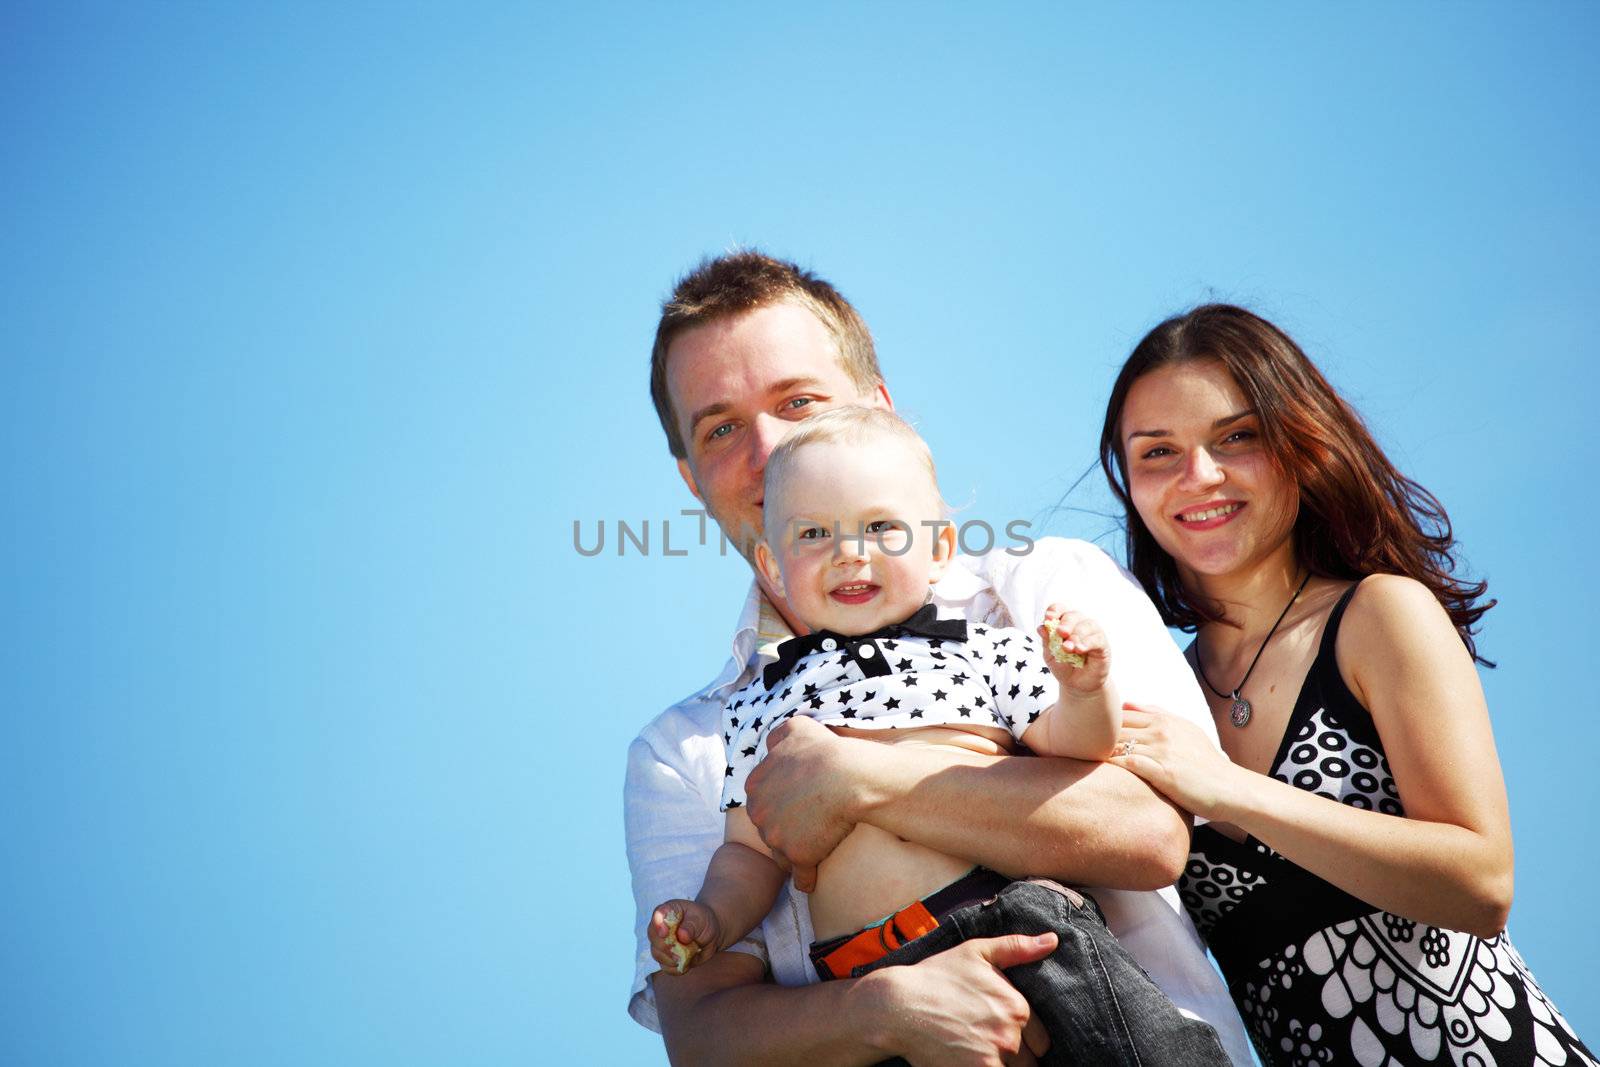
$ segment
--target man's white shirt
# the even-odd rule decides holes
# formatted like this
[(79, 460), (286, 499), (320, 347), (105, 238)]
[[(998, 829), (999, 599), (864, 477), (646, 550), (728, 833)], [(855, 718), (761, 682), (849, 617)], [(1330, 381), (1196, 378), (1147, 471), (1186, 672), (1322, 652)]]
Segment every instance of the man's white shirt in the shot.
[[(753, 582), (733, 636), (731, 658), (719, 676), (705, 688), (667, 709), (641, 731), (629, 748), (624, 800), (627, 847), (635, 901), (636, 962), (628, 1012), (644, 1026), (660, 1031), (649, 976), (660, 968), (650, 954), (646, 928), (651, 911), (665, 899), (695, 897), (713, 853), (723, 840), (724, 816), (717, 810), (726, 771), (720, 717), (725, 699), (776, 657), (776, 644), (787, 635)], [(1211, 715), (1188, 666), (1137, 582), (1103, 552), (1086, 542), (1045, 537), (1022, 556), (998, 550), (979, 557), (958, 557), (933, 592), (941, 615), (1031, 631), (1052, 601), (1092, 617), (1108, 636), (1114, 681), (1126, 701), (1157, 706), (1194, 722), (1216, 743)], [(1231, 1059), (1242, 1067), (1253, 1062), (1239, 1017), (1172, 887), (1156, 892), (1094, 889), (1110, 928), (1179, 1009), (1214, 1025)], [(749, 952), (764, 961), (780, 985), (803, 985), (817, 980), (806, 951), (814, 937), (804, 897), (787, 884), (760, 928), (728, 950)]]

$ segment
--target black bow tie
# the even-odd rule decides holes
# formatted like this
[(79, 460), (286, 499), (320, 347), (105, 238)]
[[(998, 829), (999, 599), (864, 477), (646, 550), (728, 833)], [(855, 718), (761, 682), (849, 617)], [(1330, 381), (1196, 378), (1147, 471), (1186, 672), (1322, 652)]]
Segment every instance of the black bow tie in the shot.
[(824, 641), (832, 641), (832, 650), (845, 650), (853, 655), (856, 649), (871, 641), (905, 635), (936, 639), (963, 641), (967, 640), (967, 622), (963, 619), (939, 619), (934, 604), (925, 605), (907, 620), (864, 635), (848, 636), (822, 630), (785, 640), (778, 646), (778, 659), (763, 670), (763, 684), (770, 691), (807, 655), (825, 649)]

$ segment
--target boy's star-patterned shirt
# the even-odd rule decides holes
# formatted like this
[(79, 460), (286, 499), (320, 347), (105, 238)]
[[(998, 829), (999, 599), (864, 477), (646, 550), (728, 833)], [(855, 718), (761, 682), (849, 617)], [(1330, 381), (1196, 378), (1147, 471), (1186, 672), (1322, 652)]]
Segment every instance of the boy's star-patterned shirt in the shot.
[(940, 726), (1001, 728), (1019, 739), (1027, 727), (1058, 700), (1058, 688), (1032, 632), (939, 618), (931, 603), (905, 621), (868, 634), (848, 636), (822, 631), (784, 641), (778, 648), (779, 657), (724, 703), (722, 729), (727, 756), (720, 810), (744, 805), (746, 777), (766, 755), (766, 738), (771, 728), (797, 714), (825, 723), (864, 729), (899, 729)]

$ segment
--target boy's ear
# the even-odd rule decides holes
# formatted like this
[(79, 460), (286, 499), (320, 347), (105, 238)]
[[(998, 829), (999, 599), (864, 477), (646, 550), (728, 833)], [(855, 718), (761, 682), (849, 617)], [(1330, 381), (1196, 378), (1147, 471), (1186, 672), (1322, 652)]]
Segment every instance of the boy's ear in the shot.
[(766, 579), (771, 589), (780, 597), (786, 597), (782, 581), (781, 571), (775, 556), (764, 538), (756, 542), (755, 551), (756, 563), (762, 574)]
[(947, 521), (932, 532), (934, 538), (933, 545), (933, 561), (929, 571), (929, 584), (937, 583), (943, 576), (956, 552), (957, 536), (954, 524)]

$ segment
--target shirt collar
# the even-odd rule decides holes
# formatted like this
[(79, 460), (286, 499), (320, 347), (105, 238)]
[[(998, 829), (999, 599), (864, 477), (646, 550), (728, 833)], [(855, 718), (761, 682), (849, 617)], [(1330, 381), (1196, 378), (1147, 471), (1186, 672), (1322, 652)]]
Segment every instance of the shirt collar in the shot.
[(763, 663), (776, 658), (778, 645), (794, 636), (793, 630), (771, 602), (758, 587), (757, 592), (760, 603), (756, 641), (754, 649), (756, 655)]
[(732, 642), (732, 655), (735, 665), (742, 670), (746, 665), (763, 665), (776, 659), (778, 645), (795, 635), (793, 631), (762, 591), (758, 581), (753, 578), (737, 623)]
[(987, 583), (974, 572), (972, 559), (959, 554), (952, 559), (944, 575), (933, 589), (933, 601), (942, 607), (953, 609), (963, 614), (968, 604), (988, 587)]
[(824, 629), (786, 640), (777, 648), (777, 658), (764, 668), (763, 683), (770, 691), (783, 678), (791, 673), (801, 660), (815, 653), (845, 649), (844, 659), (854, 658), (870, 676), (888, 672), (887, 667), (877, 662), (865, 666), (865, 657), (875, 655), (876, 649), (870, 647), (877, 641), (906, 636), (931, 639), (936, 647), (941, 640), (968, 641), (968, 623), (962, 618), (938, 619), (939, 607), (930, 600), (908, 618), (867, 633), (858, 635), (837, 634)]

